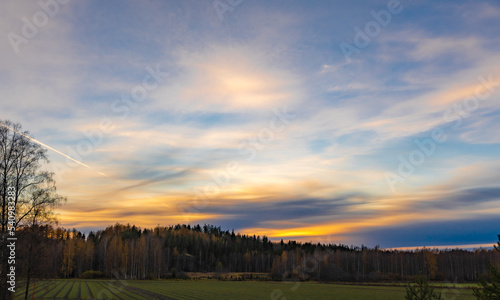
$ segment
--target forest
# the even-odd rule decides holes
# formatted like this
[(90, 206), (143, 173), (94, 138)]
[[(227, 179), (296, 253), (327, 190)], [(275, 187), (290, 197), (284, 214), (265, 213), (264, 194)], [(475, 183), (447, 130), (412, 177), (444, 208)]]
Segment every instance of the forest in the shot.
[(419, 274), (425, 275), (432, 280), (455, 282), (473, 282), (487, 274), (489, 261), (496, 267), (500, 267), (500, 252), (488, 249), (470, 251), (458, 249), (441, 250), (423, 249), (413, 251), (385, 250), (377, 248), (357, 247), (338, 244), (315, 244), (292, 241), (272, 242), (266, 237), (243, 235), (211, 225), (179, 225), (144, 229), (131, 225), (116, 224), (95, 232), (90, 232), (87, 236), (75, 229), (54, 228), (50, 225), (25, 227), (18, 231), (19, 250), (18, 254), (20, 276), (30, 271), (30, 277), (45, 278), (62, 278), (97, 277), (131, 279), (186, 278), (186, 272), (212, 272), (219, 274), (233, 272), (268, 273), (268, 280), (297, 280), (370, 282), (383, 281), (409, 281)]

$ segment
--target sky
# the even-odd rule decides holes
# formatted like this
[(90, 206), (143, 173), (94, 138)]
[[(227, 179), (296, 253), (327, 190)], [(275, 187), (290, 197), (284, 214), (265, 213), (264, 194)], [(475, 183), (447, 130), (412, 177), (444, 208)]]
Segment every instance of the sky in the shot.
[(134, 224), (146, 228), (182, 224), (211, 224), (246, 234), (265, 236), (275, 239), (387, 247), (486, 246), (493, 244), (500, 233), (500, 41), (500, 4), (496, 1), (281, 1), (220, 0), (182, 1), (80, 1), (58, 0), (22, 1), (7, 0), (0, 3), (0, 119), (19, 123), (38, 141), (47, 146), (51, 163), (43, 167), (53, 171), (59, 193), (68, 199), (56, 212), (62, 227), (85, 231), (101, 229), (116, 223)]

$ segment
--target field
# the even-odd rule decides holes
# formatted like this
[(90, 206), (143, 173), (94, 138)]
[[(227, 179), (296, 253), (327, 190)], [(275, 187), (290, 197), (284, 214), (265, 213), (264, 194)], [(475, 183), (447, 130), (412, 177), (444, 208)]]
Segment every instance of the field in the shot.
[[(332, 284), (308, 282), (279, 282), (245, 281), (193, 280), (151, 280), (147, 281), (131, 280), (45, 280), (36, 282), (36, 286), (33, 299), (177, 299), (181, 300), (196, 299), (270, 299), (274, 300), (315, 299), (371, 299), (375, 300), (404, 299), (405, 287)], [(443, 299), (473, 299), (472, 290), (457, 286), (444, 289), (436, 289), (443, 292)], [(24, 299), (24, 288), (18, 287), (15, 295), (17, 299)], [(29, 299), (31, 299), (34, 285), (30, 285)]]

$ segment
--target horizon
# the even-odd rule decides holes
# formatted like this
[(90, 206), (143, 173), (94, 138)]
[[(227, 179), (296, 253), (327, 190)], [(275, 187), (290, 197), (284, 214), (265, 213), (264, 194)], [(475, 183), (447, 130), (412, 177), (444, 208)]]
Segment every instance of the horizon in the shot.
[(328, 2), (219, 0), (211, 1), (83, 2), (62, 1), (42, 2), (6, 1), (0, 11), (0, 79), (4, 97), (0, 104), (0, 120), (20, 123), (34, 141), (46, 148), (51, 163), (43, 167), (55, 174), (58, 192), (69, 200), (55, 210), (61, 227), (87, 232), (122, 222), (146, 228), (169, 224), (212, 224), (247, 235), (266, 236), (272, 241), (289, 240), (399, 249), (459, 246), (464, 249), (496, 243), (500, 227), (500, 40), (498, 36), (500, 5), (497, 1), (392, 1)]
[[(403, 251), (424, 250), (450, 250), (459, 249), (471, 251), (479, 250), (483, 249), (492, 250), (498, 243), (486, 243), (482, 244), (451, 245), (425, 245), (401, 247), (382, 248), (378, 245), (371, 247), (367, 247), (370, 249), (378, 248), (383, 251), (387, 251), (398, 250)], [(317, 240), (316, 241), (312, 240), (282, 239), (270, 238), (265, 235), (263, 236), (255, 235), (257, 237), (263, 238), (264, 237), (268, 238), (271, 242), (279, 244), (282, 240), (285, 243), (292, 242), (318, 244), (329, 244), (344, 245), (350, 247), (356, 247), (360, 248), (367, 246), (363, 244), (358, 245), (337, 243), (332, 241), (324, 242)], [(142, 227), (127, 223), (116, 223), (102, 228), (89, 230), (84, 229), (78, 231), (87, 236), (92, 232), (94, 233), (105, 230), (116, 225), (133, 226), (140, 230), (152, 230), (157, 227), (166, 228), (174, 227), (178, 225), (184, 226), (188, 226), (188, 224), (171, 224), (162, 226), (158, 225), (154, 227)], [(221, 228), (222, 232), (231, 231), (238, 235), (255, 236), (252, 234), (243, 234), (233, 229)], [(72, 230), (77, 228), (68, 228), (57, 226), (59, 228), (66, 230)], [(194, 226), (202, 224), (189, 224), (192, 230)], [(203, 224), (205, 225), (219, 227), (213, 224)]]
[[(353, 248), (361, 248), (366, 247), (369, 249), (375, 249), (377, 248), (382, 251), (392, 251), (396, 250), (409, 252), (417, 250), (453, 250), (457, 249), (470, 251), (472, 252), (484, 249), (489, 250), (493, 250), (498, 243), (473, 244), (461, 245), (426, 245), (402, 247), (382, 248), (378, 245), (372, 247), (368, 247), (363, 244), (358, 245), (337, 243), (331, 241), (327, 242), (322, 242), (318, 240), (314, 241), (312, 240), (278, 239), (270, 239), (266, 236), (261, 236), (250, 234), (242, 234), (232, 229), (222, 228), (213, 224), (203, 224), (220, 228), (222, 232), (233, 232), (237, 235), (252, 237), (253, 236), (262, 239), (265, 237), (269, 239), (269, 241), (276, 244), (280, 244), (281, 241), (286, 244), (290, 242), (305, 243), (310, 243), (314, 245), (321, 244), (326, 245), (330, 244), (335, 245), (341, 245)], [(147, 230), (153, 230), (158, 227), (163, 228), (173, 228), (178, 225), (187, 227), (188, 224), (171, 224), (162, 226), (158, 225), (155, 227), (142, 227), (127, 223), (115, 223), (115, 224), (106, 226), (106, 227), (95, 230), (77, 230), (87, 238), (90, 233), (104, 232), (108, 228), (118, 225), (136, 227), (137, 229), (142, 231)], [(194, 227), (198, 225), (203, 228), (202, 224), (189, 224), (191, 231)], [(66, 228), (58, 226), (56, 227), (61, 229), (71, 231), (77, 228)]]

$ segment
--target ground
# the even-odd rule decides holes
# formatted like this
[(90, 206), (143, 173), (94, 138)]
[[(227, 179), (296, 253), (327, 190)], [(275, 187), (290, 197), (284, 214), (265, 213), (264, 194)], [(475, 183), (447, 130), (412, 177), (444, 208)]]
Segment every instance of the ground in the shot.
[[(34, 295), (33, 299), (169, 299), (177, 299), (181, 300), (194, 299), (215, 299), (219, 300), (230, 299), (269, 299), (273, 300), (324, 299), (342, 300), (363, 299), (381, 300), (394, 299), (404, 299), (405, 290), (404, 286), (380, 285), (361, 285), (306, 282), (277, 282), (255, 281), (224, 281), (205, 279), (199, 280), (97, 280), (63, 279), (65, 280), (42, 280), (30, 285), (28, 300)], [(443, 299), (474, 299), (469, 285), (446, 284), (436, 290), (443, 291)], [(15, 295), (17, 299), (24, 299), (24, 290), (19, 287)]]

